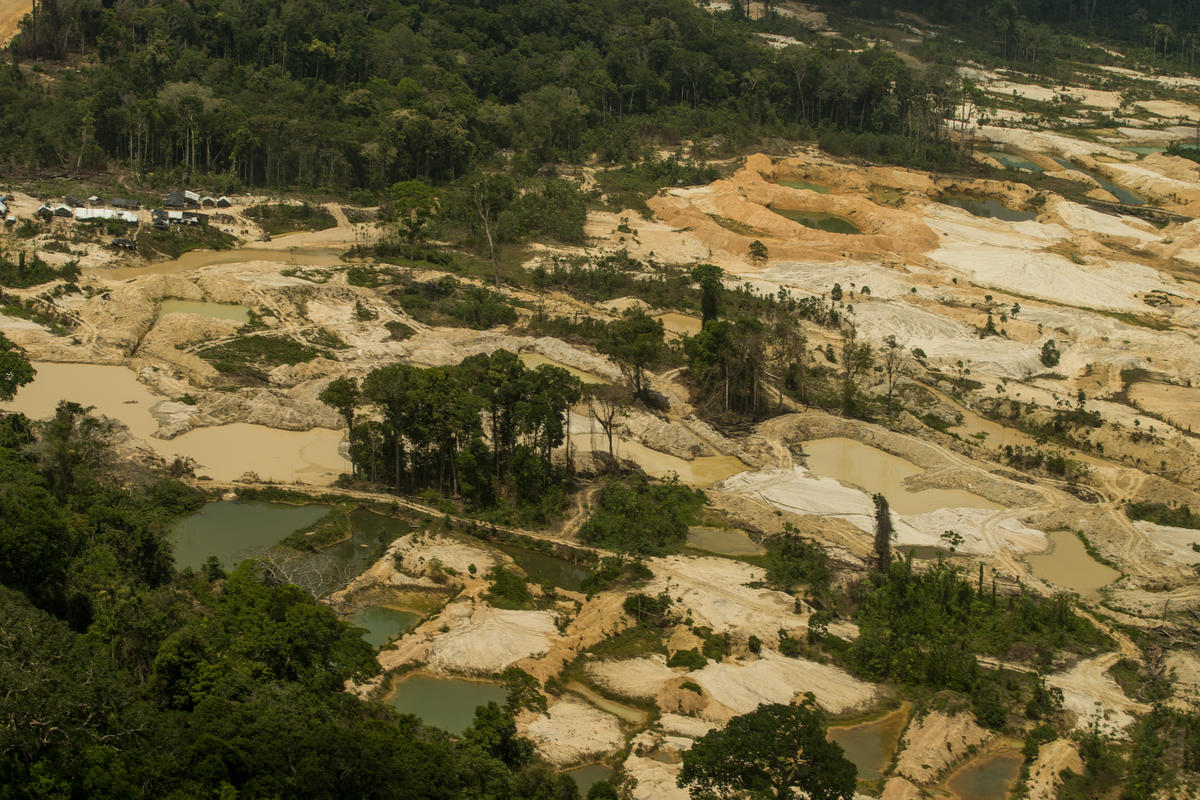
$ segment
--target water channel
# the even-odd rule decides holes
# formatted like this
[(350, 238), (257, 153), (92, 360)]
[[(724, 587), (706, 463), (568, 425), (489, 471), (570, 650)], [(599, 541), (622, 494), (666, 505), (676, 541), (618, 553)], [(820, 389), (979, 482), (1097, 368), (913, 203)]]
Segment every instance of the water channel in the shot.
[(839, 437), (804, 442), (807, 468), (813, 473), (858, 486), (870, 493), (882, 493), (887, 499), (892, 510), (903, 515), (919, 514), (943, 508), (973, 508), (1000, 509), (1000, 505), (970, 492), (957, 489), (928, 489), (915, 492), (903, 486), (903, 481), (910, 476), (921, 474), (922, 470), (909, 461), (853, 440)]
[(425, 724), (435, 726), (453, 734), (461, 734), (472, 724), (476, 707), (493, 702), (504, 704), (507, 699), (507, 689), (494, 683), (451, 678), (442, 678), (422, 673), (415, 673), (395, 681), (385, 702), (398, 712), (415, 715)]
[(1122, 203), (1139, 206), (1145, 205), (1145, 201), (1142, 197), (1116, 184), (1093, 171), (1080, 167), (1062, 157), (1052, 156), (1053, 160), (1065, 169), (1078, 172), (1090, 177), (1105, 190), (1112, 194)]
[(828, 212), (805, 210), (786, 209), (771, 207), (771, 211), (784, 217), (807, 227), (832, 233), (857, 235), (863, 233), (854, 223), (843, 217)]
[(1051, 547), (1046, 553), (1026, 555), (1027, 559), (1034, 574), (1045, 581), (1075, 592), (1085, 599), (1094, 600), (1099, 597), (1099, 590), (1121, 577), (1119, 572), (1097, 561), (1089, 554), (1080, 538), (1073, 531), (1051, 531), (1047, 535)]
[(177, 568), (201, 569), (209, 556), (216, 556), (228, 572), (245, 558), (264, 552), (297, 530), (313, 524), (331, 510), (329, 506), (314, 504), (299, 506), (279, 503), (228, 501), (206, 503), (201, 510), (176, 522), (167, 537), (173, 548)]
[(560, 588), (572, 591), (580, 591), (584, 580), (591, 574), (591, 570), (584, 566), (576, 564), (566, 559), (531, 549), (509, 544), (493, 544), (495, 548), (509, 555), (528, 576), (539, 584), (548, 583)]
[(949, 788), (961, 800), (1007, 800), (1010, 791), (1017, 778), (1022, 761), (1022, 756), (1014, 750), (1005, 750), (979, 757), (957, 771), (948, 781)]
[(1044, 172), (1043, 168), (1037, 164), (1025, 158), (997, 150), (989, 150), (982, 153), (994, 159), (1009, 169), (1023, 170), (1038, 173)]
[(829, 194), (831, 190), (828, 186), (823, 185), (803, 180), (795, 179), (797, 180), (781, 180), (777, 181), (778, 185), (784, 186), (789, 188), (812, 191), (821, 194)]
[(169, 314), (176, 313), (196, 314), (221, 319), (225, 319), (244, 324), (250, 321), (249, 309), (241, 305), (173, 299), (162, 300), (159, 311), (159, 319)]

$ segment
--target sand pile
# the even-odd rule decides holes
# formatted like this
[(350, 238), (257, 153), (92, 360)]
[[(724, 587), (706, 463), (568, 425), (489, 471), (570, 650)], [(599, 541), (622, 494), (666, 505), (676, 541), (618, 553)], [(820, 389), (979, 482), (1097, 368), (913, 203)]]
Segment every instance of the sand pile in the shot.
[(473, 599), (448, 604), (438, 619), (441, 625), (450, 627), (450, 631), (437, 633), (431, 640), (429, 648), (429, 663), (432, 667), (451, 672), (485, 675), (501, 671), (521, 659), (546, 653), (558, 635), (555, 615), (547, 611), (525, 611), (496, 609)]
[(878, 691), (874, 686), (857, 680), (843, 670), (803, 659), (789, 658), (764, 648), (761, 659), (747, 662), (714, 662), (689, 675), (689, 679), (700, 685), (714, 702), (704, 709), (704, 717), (723, 723), (732, 717), (752, 711), (760, 705), (771, 703), (790, 703), (796, 696), (812, 691), (821, 707), (835, 714), (866, 705), (873, 701)]
[(564, 699), (551, 705), (546, 711), (525, 724), (523, 734), (533, 742), (539, 756), (557, 766), (569, 766), (605, 756), (621, 748), (625, 742), (619, 719), (584, 703)]
[(990, 735), (977, 725), (972, 715), (964, 713), (950, 716), (936, 710), (910, 724), (902, 736), (895, 773), (918, 784), (931, 782), (948, 767), (968, 754), (968, 748), (982, 744)]

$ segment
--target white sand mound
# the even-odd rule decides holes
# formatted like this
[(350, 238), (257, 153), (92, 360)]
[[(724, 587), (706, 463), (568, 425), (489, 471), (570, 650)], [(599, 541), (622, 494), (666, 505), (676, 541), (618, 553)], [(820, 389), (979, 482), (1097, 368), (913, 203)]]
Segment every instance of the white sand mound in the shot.
[(1135, 521), (1134, 526), (1145, 535), (1156, 548), (1169, 554), (1171, 558), (1186, 564), (1200, 564), (1200, 553), (1193, 549), (1192, 545), (1200, 542), (1200, 531), (1191, 529), (1160, 525), (1146, 521)]
[(577, 764), (596, 757), (608, 755), (624, 746), (624, 738), (619, 721), (616, 717), (586, 704), (565, 699), (554, 704), (528, 724), (525, 735), (532, 740), (539, 756), (556, 765), (565, 766)]
[(903, 735), (900, 754), (897, 762), (896, 773), (919, 784), (931, 781), (947, 767), (965, 755), (969, 747), (978, 745), (987, 739), (988, 733), (977, 724), (971, 714), (959, 714), (952, 717), (936, 710), (910, 725)]
[(694, 739), (702, 736), (714, 729), (715, 725), (711, 722), (704, 720), (672, 713), (666, 713), (661, 716), (659, 723), (665, 731)]
[(412, 575), (425, 575), (434, 570), (435, 564), (465, 575), (470, 573), (470, 566), (475, 565), (477, 574), (481, 575), (500, 561), (494, 553), (453, 538), (432, 534), (419, 534), (404, 537), (396, 542), (391, 549), (401, 570)]
[(676, 780), (681, 768), (681, 764), (667, 764), (651, 758), (639, 756), (631, 753), (624, 763), (623, 769), (626, 776), (633, 779), (635, 783), (630, 796), (635, 800), (690, 800), (690, 795), (688, 791), (677, 786)]
[(650, 698), (656, 696), (664, 684), (678, 676), (674, 670), (666, 666), (665, 658), (659, 654), (650, 657), (615, 661), (599, 661), (589, 663), (586, 668), (587, 674), (600, 685), (624, 696)]
[(908, 524), (898, 531), (895, 544), (909, 546), (945, 546), (940, 538), (943, 532), (952, 530), (964, 537), (964, 542), (956, 548), (959, 553), (986, 554), (1004, 547), (1023, 553), (1039, 553), (1047, 550), (1048, 544), (1045, 532), (1026, 526), (1016, 519), (998, 516), (996, 512), (988, 509), (957, 508), (937, 510), (904, 518)]
[(1134, 715), (1148, 712), (1151, 708), (1146, 704), (1130, 700), (1107, 671), (1117, 657), (1110, 654), (1096, 658), (1083, 660), (1070, 669), (1047, 677), (1047, 684), (1062, 690), (1064, 709), (1076, 715), (1075, 729), (1084, 731), (1096, 723), (1103, 734), (1122, 737), (1125, 731), (1135, 720)]
[(546, 653), (558, 634), (553, 613), (545, 611), (517, 611), (496, 609), (481, 603), (464, 602), (450, 604), (438, 619), (451, 630), (435, 637), (430, 644), (429, 663), (436, 668), (449, 671), (484, 674), (500, 671), (523, 658)]
[(746, 663), (723, 662), (713, 663), (690, 674), (690, 678), (705, 689), (713, 699), (727, 708), (732, 716), (748, 713), (761, 705), (771, 703), (789, 703), (798, 695), (811, 691), (821, 706), (832, 713), (839, 713), (868, 703), (875, 697), (876, 689), (871, 685), (857, 680), (841, 669), (802, 659), (788, 658), (765, 648), (761, 659)]
[(651, 594), (666, 591), (678, 603), (689, 610), (695, 625), (711, 627), (715, 632), (736, 631), (770, 641), (775, 639), (780, 628), (794, 629), (807, 624), (805, 618), (794, 613), (794, 598), (786, 593), (767, 589), (748, 587), (748, 583), (765, 580), (765, 570), (737, 561), (713, 557), (670, 556), (651, 560), (648, 564), (656, 577), (644, 590)]

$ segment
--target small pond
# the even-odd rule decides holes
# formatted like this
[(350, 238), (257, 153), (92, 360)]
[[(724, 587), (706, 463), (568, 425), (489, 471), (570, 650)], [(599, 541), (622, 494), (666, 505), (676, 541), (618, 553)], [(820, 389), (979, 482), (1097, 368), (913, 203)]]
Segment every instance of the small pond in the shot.
[(783, 209), (772, 207), (772, 211), (791, 220), (807, 227), (828, 232), (843, 234), (861, 234), (861, 230), (849, 220), (843, 217), (826, 212), (805, 210)]
[(1155, 153), (1162, 153), (1166, 151), (1166, 147), (1161, 145), (1132, 145), (1128, 146), (1121, 146), (1119, 149), (1134, 153), (1143, 156)]
[(509, 544), (495, 544), (493, 546), (512, 557), (519, 567), (536, 583), (550, 583), (557, 587), (573, 591), (580, 591), (584, 580), (591, 574), (591, 570), (584, 566), (575, 564), (567, 559), (531, 549)]
[(1044, 172), (1043, 168), (1031, 161), (1022, 157), (996, 150), (989, 150), (982, 153), (999, 162), (1006, 167), (1010, 169), (1024, 170), (1037, 173)]
[(879, 780), (890, 763), (907, 720), (906, 709), (900, 709), (877, 720), (849, 727), (829, 729), (829, 739), (842, 747), (847, 758), (857, 766), (859, 778), (870, 781)]
[(739, 556), (759, 555), (765, 552), (764, 548), (753, 540), (745, 531), (738, 529), (728, 529), (703, 526), (693, 526), (688, 528), (687, 544), (694, 548), (724, 555)]
[(833, 437), (803, 443), (807, 467), (813, 473), (856, 485), (870, 493), (881, 493), (886, 497), (892, 510), (903, 515), (924, 513), (942, 508), (978, 508), (999, 509), (999, 505), (972, 493), (957, 489), (930, 489), (914, 492), (903, 485), (904, 479), (922, 472), (915, 464), (886, 452), (850, 439)]
[(1035, 575), (1046, 581), (1078, 593), (1084, 598), (1091, 599), (1098, 597), (1098, 590), (1121, 577), (1119, 572), (1097, 561), (1089, 555), (1081, 539), (1073, 531), (1052, 531), (1047, 534), (1051, 547), (1047, 553), (1026, 555), (1031, 568)]
[(948, 782), (949, 789), (961, 800), (1007, 800), (1010, 791), (1017, 778), (1023, 758), (1016, 751), (1002, 751), (997, 753), (981, 756), (965, 766), (953, 775)]
[(563, 773), (571, 777), (575, 782), (578, 788), (580, 797), (584, 798), (593, 785), (599, 781), (611, 779), (614, 770), (602, 764), (592, 764), (568, 770)]
[(878, 204), (892, 206), (899, 204), (904, 195), (903, 190), (887, 187), (877, 186), (872, 189), (871, 196), (873, 201)]
[(385, 702), (398, 712), (415, 715), (425, 724), (437, 727), (454, 734), (461, 734), (473, 723), (476, 707), (492, 702), (505, 704), (508, 692), (504, 687), (491, 683), (449, 678), (441, 678), (423, 674), (415, 674), (396, 681)]
[(201, 569), (209, 556), (217, 556), (225, 570), (231, 570), (245, 558), (265, 551), (297, 530), (314, 523), (331, 510), (329, 506), (313, 504), (299, 506), (279, 503), (228, 501), (206, 503), (200, 511), (176, 522), (167, 537), (173, 548), (177, 568)]
[(1065, 169), (1079, 172), (1092, 178), (1104, 189), (1116, 197), (1121, 203), (1140, 206), (1145, 204), (1145, 200), (1137, 194), (1110, 181), (1097, 173), (1078, 166), (1061, 157), (1054, 156), (1053, 160)]
[(235, 321), (243, 325), (250, 321), (249, 309), (240, 305), (198, 301), (192, 301), (173, 299), (167, 299), (160, 304), (159, 319), (168, 314), (175, 313), (183, 313), (194, 314)]
[(1037, 213), (1030, 211), (1016, 211), (1008, 208), (999, 201), (993, 198), (965, 193), (945, 193), (938, 198), (938, 202), (965, 210), (977, 217), (994, 218), (1006, 221), (1022, 221), (1036, 219)]
[(675, 312), (666, 312), (655, 317), (662, 322), (666, 332), (677, 334), (693, 336), (699, 334), (702, 328), (702, 322), (700, 318)]
[(795, 179), (797, 180), (784, 180), (776, 181), (779, 185), (794, 189), (807, 190), (822, 194), (829, 194), (831, 189), (827, 186), (803, 180)]
[(349, 621), (351, 625), (365, 629), (362, 639), (376, 649), (383, 647), (409, 630), (421, 619), (417, 613), (376, 606), (364, 606), (359, 608)]

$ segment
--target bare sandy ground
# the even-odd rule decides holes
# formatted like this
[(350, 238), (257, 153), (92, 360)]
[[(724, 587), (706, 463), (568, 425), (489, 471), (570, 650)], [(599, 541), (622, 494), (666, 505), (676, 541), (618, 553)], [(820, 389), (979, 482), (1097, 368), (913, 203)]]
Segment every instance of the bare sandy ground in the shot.
[(19, 23), (22, 18), (32, 10), (32, 4), (26, 0), (0, 0), (0, 45), (7, 44), (12, 37), (18, 32)]
[(936, 711), (910, 724), (902, 736), (895, 773), (916, 783), (927, 783), (933, 780), (950, 766), (965, 756), (969, 748), (982, 744), (991, 735), (976, 724), (972, 715), (963, 713), (952, 716)]
[(597, 756), (605, 756), (621, 748), (625, 742), (619, 719), (582, 702), (564, 700), (553, 704), (543, 713), (522, 725), (524, 735), (532, 740), (539, 755), (554, 765), (569, 766), (585, 762)]

